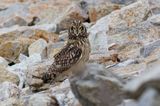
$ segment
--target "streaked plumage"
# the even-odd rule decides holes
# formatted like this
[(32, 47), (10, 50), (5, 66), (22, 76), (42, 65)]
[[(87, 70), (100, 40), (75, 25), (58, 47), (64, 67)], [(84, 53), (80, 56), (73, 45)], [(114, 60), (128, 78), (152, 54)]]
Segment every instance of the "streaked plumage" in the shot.
[(90, 44), (88, 39), (88, 35), (86, 27), (80, 21), (74, 20), (70, 28), (68, 30), (68, 39), (67, 44), (63, 47), (61, 51), (57, 53), (54, 57), (54, 63), (50, 66), (49, 70), (45, 73), (44, 74), (42, 78), (44, 82), (47, 82), (51, 80), (54, 80), (56, 76), (63, 72), (68, 70), (75, 65), (82, 64), (88, 61), (90, 52)]

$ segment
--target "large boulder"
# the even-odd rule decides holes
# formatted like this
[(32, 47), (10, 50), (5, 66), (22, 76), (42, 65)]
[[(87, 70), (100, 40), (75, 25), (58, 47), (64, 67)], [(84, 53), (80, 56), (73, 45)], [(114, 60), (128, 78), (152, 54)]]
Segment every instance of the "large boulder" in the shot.
[(74, 94), (78, 99), (83, 106), (115, 106), (119, 104), (123, 101), (124, 97), (124, 93), (121, 88), (122, 88), (122, 83), (120, 79), (118, 77), (108, 70), (104, 70), (106, 69), (101, 65), (95, 64), (88, 64), (85, 69), (80, 69), (80, 71), (72, 77), (71, 77), (70, 81), (71, 83), (71, 87)]

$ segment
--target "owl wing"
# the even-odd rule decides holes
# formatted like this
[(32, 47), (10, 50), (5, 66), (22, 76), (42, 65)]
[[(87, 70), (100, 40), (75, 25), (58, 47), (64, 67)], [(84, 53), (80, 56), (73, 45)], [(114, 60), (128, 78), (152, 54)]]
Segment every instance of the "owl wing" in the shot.
[(73, 64), (74, 64), (80, 59), (82, 52), (81, 48), (78, 47), (72, 44), (69, 44), (67, 45), (58, 53), (54, 56), (55, 60), (55, 65), (59, 66), (60, 67), (65, 70), (66, 69), (70, 68)]
[(54, 79), (58, 74), (62, 72), (67, 70), (73, 65), (81, 58), (82, 50), (78, 47), (71, 44), (69, 44), (65, 46), (61, 51), (57, 53), (54, 57), (55, 60), (53, 64), (49, 67), (48, 72), (44, 73), (42, 76), (42, 80), (45, 82), (47, 82)]

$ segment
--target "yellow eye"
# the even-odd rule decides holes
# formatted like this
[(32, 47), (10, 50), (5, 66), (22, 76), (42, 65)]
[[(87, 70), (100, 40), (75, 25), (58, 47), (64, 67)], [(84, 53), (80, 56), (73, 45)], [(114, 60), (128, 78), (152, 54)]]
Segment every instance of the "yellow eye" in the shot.
[(82, 26), (78, 29), (82, 31), (83, 30), (83, 26)]

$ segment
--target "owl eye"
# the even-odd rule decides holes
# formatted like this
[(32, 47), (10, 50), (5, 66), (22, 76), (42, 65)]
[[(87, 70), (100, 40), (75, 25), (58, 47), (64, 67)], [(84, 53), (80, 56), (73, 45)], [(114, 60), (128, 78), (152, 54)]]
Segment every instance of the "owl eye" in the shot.
[(74, 30), (74, 27), (73, 26), (69, 29)]
[(83, 27), (82, 25), (79, 29), (79, 30), (83, 31)]

